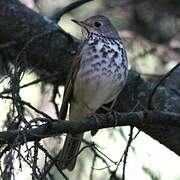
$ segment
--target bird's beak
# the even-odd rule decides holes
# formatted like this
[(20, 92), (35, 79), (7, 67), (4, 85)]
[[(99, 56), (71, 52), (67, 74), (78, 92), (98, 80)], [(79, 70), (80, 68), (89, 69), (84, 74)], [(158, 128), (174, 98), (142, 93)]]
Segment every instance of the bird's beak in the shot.
[(71, 19), (73, 22), (86, 29), (88, 29), (88, 27), (92, 27), (91, 26), (83, 21), (79, 21), (74, 19)]

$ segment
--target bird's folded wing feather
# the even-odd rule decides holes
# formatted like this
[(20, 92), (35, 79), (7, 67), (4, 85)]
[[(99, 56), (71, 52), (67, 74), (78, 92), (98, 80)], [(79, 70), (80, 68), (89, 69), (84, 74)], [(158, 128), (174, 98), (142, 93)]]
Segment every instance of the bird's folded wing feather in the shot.
[(64, 91), (62, 103), (59, 115), (59, 119), (64, 120), (66, 117), (68, 108), (68, 104), (71, 100), (73, 91), (73, 87), (74, 81), (76, 77), (77, 73), (79, 70), (81, 57), (79, 56), (77, 56), (73, 62), (71, 66), (70, 71), (67, 78)]

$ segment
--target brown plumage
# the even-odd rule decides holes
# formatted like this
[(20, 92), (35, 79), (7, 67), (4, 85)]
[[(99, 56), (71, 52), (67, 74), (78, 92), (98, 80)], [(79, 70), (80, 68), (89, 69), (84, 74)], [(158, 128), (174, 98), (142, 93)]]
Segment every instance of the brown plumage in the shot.
[[(94, 112), (104, 104), (106, 104), (115, 100), (125, 84), (128, 72), (127, 69), (127, 59), (125, 51), (123, 45), (119, 36), (117, 32), (110, 22), (107, 18), (103, 16), (98, 15), (89, 18), (84, 21), (80, 21), (72, 20), (76, 23), (82, 27), (86, 31), (86, 36), (81, 48), (78, 54), (71, 67), (71, 69), (66, 82), (62, 105), (60, 112), (60, 119), (65, 119), (68, 107), (68, 103), (70, 103), (70, 107), (69, 118), (70, 121), (77, 121), (86, 116)], [(75, 165), (83, 134), (75, 134), (71, 135), (69, 134), (66, 138), (60, 157), (60, 166), (62, 169), (66, 169), (72, 170)]]

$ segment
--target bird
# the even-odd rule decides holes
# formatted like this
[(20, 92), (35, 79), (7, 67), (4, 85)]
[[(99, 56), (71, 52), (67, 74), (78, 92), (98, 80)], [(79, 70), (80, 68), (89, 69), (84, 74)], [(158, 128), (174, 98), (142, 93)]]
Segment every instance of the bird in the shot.
[[(127, 79), (128, 73), (128, 60), (125, 48), (121, 39), (117, 31), (108, 18), (102, 15), (96, 15), (90, 17), (83, 21), (79, 21), (74, 19), (71, 20), (81, 27), (84, 33), (84, 39), (78, 52), (73, 62), (69, 73), (66, 81), (60, 113), (59, 118), (64, 119), (66, 118), (67, 110), (70, 103), (69, 116), (69, 121), (78, 121), (83, 118), (91, 114), (95, 113), (97, 109), (104, 106), (104, 105), (112, 102), (112, 106), (117, 98), (117, 97), (122, 90), (125, 85)], [(67, 169), (71, 171), (74, 169), (83, 136), (83, 134), (67, 134), (62, 150), (60, 154), (59, 162), (61, 169)]]

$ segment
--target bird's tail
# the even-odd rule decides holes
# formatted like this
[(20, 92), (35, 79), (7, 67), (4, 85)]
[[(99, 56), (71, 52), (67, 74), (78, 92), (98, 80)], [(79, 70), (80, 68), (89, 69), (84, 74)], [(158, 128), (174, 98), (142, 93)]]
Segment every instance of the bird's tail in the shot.
[(76, 134), (74, 135), (68, 134), (66, 137), (64, 145), (62, 150), (60, 156), (59, 164), (61, 169), (67, 169), (71, 171), (72, 171), (76, 163), (76, 161), (80, 147), (82, 138), (83, 138), (83, 134)]

